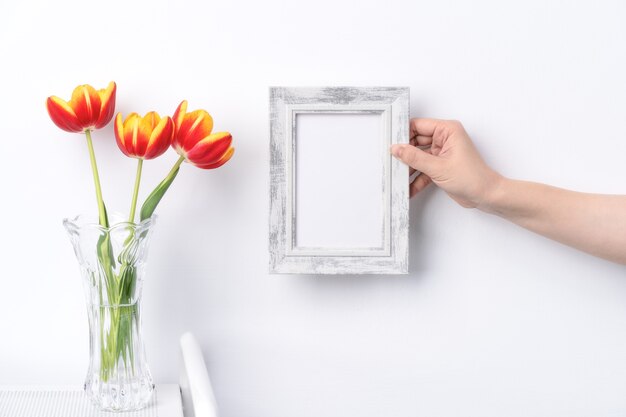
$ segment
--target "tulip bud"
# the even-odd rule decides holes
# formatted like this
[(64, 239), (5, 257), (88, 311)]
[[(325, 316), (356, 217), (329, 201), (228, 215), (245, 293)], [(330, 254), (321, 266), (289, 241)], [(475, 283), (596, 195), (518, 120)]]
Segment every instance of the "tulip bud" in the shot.
[(204, 110), (196, 110), (187, 114), (187, 101), (183, 100), (179, 105), (173, 117), (175, 125), (175, 131), (172, 146), (178, 154), (184, 157), (186, 161), (202, 169), (214, 169), (223, 165), (231, 158), (234, 153), (234, 149), (231, 145), (232, 141), (231, 133), (225, 132), (210, 134), (213, 127), (213, 120), (209, 113)]
[(82, 132), (87, 130), (100, 129), (110, 122), (114, 114), (116, 93), (116, 83), (111, 81), (106, 89), (95, 90), (91, 85), (80, 85), (74, 89), (70, 100), (66, 101), (56, 96), (51, 96), (47, 99), (46, 106), (50, 117), (55, 124), (60, 128), (69, 132)]
[(131, 113), (123, 121), (121, 112), (117, 114), (115, 122), (115, 135), (118, 146), (125, 155), (130, 157), (142, 159), (152, 159), (161, 155), (167, 150), (171, 143), (174, 130), (174, 123), (170, 117), (161, 118), (156, 112), (152, 111), (142, 117), (136, 113)]

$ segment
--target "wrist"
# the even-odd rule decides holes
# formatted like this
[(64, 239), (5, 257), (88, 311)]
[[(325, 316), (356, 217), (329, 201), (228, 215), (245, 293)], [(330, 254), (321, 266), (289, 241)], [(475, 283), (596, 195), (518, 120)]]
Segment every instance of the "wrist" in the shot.
[(477, 203), (476, 208), (482, 211), (493, 214), (497, 214), (502, 201), (506, 199), (504, 196), (506, 192), (510, 180), (496, 172), (493, 170), (486, 183), (481, 197)]

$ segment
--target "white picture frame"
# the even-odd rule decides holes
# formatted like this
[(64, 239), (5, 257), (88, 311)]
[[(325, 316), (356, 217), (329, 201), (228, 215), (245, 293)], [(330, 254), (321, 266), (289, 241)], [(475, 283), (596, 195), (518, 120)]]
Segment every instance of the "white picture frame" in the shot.
[[(389, 149), (392, 144), (409, 142), (409, 89), (405, 87), (270, 87), (270, 202), (269, 231), (270, 273), (307, 274), (408, 274), (409, 191), (408, 186), (408, 167), (391, 156)], [(363, 178), (370, 182), (362, 186), (355, 192), (353, 185), (355, 178)]]

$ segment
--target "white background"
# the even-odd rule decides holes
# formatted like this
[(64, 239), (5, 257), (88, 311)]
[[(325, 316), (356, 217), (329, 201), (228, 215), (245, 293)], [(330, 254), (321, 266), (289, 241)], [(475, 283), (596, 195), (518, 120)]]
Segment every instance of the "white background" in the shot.
[[(409, 276), (268, 276), (268, 85), (380, 85), (411, 86), (411, 115), (461, 119), (487, 161), (503, 174), (585, 191), (624, 193), (626, 189), (626, 4), (618, 1), (361, 1), (321, 0), (305, 2), (270, 0), (249, 3), (225, 0), (208, 2), (3, 2), (0, 6), (1, 116), (0, 165), (0, 383), (81, 383), (87, 366), (87, 321), (77, 264), (61, 223), (62, 217), (96, 210), (86, 146), (82, 137), (59, 131), (48, 119), (43, 102), (51, 93), (68, 98), (75, 85), (86, 82), (103, 88), (110, 79), (118, 82), (118, 110), (171, 114), (181, 99), (189, 99), (190, 109), (205, 108), (214, 115), (216, 129), (232, 131), (237, 151), (231, 163), (213, 172), (185, 166), (161, 205), (144, 294), (147, 353), (157, 383), (177, 381), (177, 339), (184, 330), (194, 331), (201, 342), (224, 417), (359, 416), (614, 416), (626, 414), (626, 278), (624, 267), (599, 260), (549, 241), (477, 211), (461, 209), (437, 189), (427, 191), (412, 203)], [(116, 149), (110, 126), (94, 135), (107, 206), (127, 212), (135, 165)], [(172, 153), (146, 164), (142, 197), (162, 178), (176, 158)]]

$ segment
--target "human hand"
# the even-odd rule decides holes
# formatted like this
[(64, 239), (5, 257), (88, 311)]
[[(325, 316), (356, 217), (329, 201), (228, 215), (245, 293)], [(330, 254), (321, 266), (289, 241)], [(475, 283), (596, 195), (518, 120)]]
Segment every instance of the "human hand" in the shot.
[(391, 152), (396, 158), (410, 166), (410, 176), (417, 170), (421, 173), (410, 183), (410, 196), (412, 197), (425, 188), (432, 182), (441, 188), (453, 199), (463, 207), (473, 208), (482, 206), (500, 181), (502, 177), (486, 165), (460, 122), (433, 119), (415, 118), (410, 121), (410, 144), (396, 144), (391, 147)]

